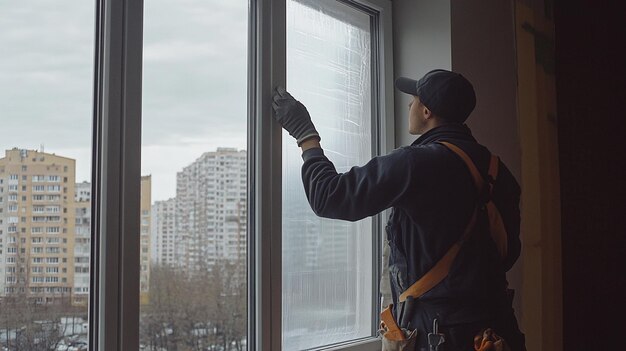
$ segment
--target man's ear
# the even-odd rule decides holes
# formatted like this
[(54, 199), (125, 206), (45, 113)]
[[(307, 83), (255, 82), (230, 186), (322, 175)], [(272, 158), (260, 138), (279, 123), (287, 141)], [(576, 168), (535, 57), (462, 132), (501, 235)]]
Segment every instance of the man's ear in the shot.
[(422, 105), (423, 107), (423, 114), (425, 118), (425, 119), (429, 119), (433, 117), (433, 115), (429, 108), (424, 105)]

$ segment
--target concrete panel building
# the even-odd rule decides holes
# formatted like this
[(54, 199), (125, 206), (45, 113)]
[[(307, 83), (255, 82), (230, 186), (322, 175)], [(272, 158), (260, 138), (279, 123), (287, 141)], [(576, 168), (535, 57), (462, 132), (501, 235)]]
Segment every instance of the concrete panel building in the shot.
[(150, 266), (150, 254), (151, 212), (151, 175), (141, 177), (140, 219), (140, 285), (140, 294), (142, 303), (147, 303), (149, 290)]
[(165, 265), (173, 267), (177, 266), (178, 262), (178, 256), (177, 249), (180, 245), (176, 239), (176, 198), (171, 198), (164, 201), (156, 201), (152, 206), (152, 213), (151, 262), (157, 265)]
[(76, 183), (75, 204), (75, 210), (76, 216), (75, 220), (74, 255), (74, 283), (73, 304), (76, 305), (86, 306), (89, 298), (90, 270), (91, 229), (91, 183), (88, 182)]
[(177, 242), (181, 245), (177, 250), (179, 251), (178, 266), (189, 273), (202, 269), (210, 269), (218, 259), (224, 258), (234, 260), (245, 258), (246, 240), (246, 195), (246, 151), (229, 148), (219, 148), (214, 152), (207, 152), (177, 174), (176, 217)]
[(75, 212), (74, 202), (75, 190), (75, 160), (39, 151), (14, 148), (6, 151), (5, 156), (0, 159), (0, 237), (2, 244), (0, 259), (3, 263), (0, 279), (3, 285), (0, 294), (4, 298), (18, 296), (33, 300), (39, 304), (56, 303), (70, 303), (72, 298), (74, 277), (74, 258)]

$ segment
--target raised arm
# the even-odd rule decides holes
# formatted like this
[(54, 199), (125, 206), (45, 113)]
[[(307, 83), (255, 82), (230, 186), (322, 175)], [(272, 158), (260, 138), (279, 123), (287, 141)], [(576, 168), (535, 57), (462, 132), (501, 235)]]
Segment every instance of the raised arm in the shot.
[(378, 213), (390, 207), (399, 205), (415, 191), (415, 181), (418, 176), (413, 170), (410, 152), (405, 149), (399, 149), (386, 156), (375, 157), (362, 167), (354, 167), (345, 173), (338, 173), (333, 164), (324, 154), (322, 148), (311, 148), (303, 152), (302, 178), (305, 191), (311, 207), (316, 214), (323, 217), (355, 221)]
[(354, 167), (346, 173), (339, 174), (332, 163), (325, 155), (320, 146), (320, 137), (305, 106), (287, 92), (282, 87), (278, 87), (273, 97), (273, 107), (276, 121), (296, 139), (298, 145), (302, 148), (304, 161), (302, 172), (304, 188), (311, 207), (316, 214), (323, 217), (348, 220), (357, 220), (373, 215), (399, 203), (410, 192), (410, 187), (420, 182), (415, 181), (419, 175), (411, 171), (415, 167), (409, 151), (402, 149), (397, 150), (386, 156), (376, 157), (362, 167)]

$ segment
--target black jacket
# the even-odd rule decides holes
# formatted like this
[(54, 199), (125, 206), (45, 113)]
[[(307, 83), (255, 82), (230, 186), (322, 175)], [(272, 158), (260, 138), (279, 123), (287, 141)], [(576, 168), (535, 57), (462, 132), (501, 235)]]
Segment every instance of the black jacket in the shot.
[[(338, 174), (333, 164), (325, 157), (322, 149), (309, 149), (303, 153), (302, 179), (309, 203), (316, 214), (323, 217), (353, 221), (374, 215), (388, 208), (393, 208), (387, 227), (387, 236), (390, 247), (389, 267), (393, 300), (395, 302), (400, 294), (429, 270), (461, 236), (472, 214), (478, 195), (467, 167), (459, 157), (436, 141), (449, 141), (464, 150), (472, 159), (481, 172), (486, 176), (490, 154), (486, 148), (477, 143), (466, 126), (457, 124), (448, 124), (433, 129), (421, 136), (410, 146), (399, 148), (387, 155), (374, 158), (362, 167), (354, 167), (346, 173)], [(486, 228), (486, 217), (481, 217), (470, 240), (464, 244), (452, 267), (449, 276), (440, 284), (424, 295), (419, 301), (438, 305), (437, 314), (442, 322), (451, 324), (471, 322), (492, 316), (499, 312), (490, 306), (494, 300), (503, 301), (507, 284), (505, 274), (517, 259), (520, 252), (519, 227), (520, 223), (519, 205), (520, 186), (506, 167), (501, 161), (499, 174), (494, 187), (493, 200), (500, 211), (508, 234), (508, 257), (502, 262)]]

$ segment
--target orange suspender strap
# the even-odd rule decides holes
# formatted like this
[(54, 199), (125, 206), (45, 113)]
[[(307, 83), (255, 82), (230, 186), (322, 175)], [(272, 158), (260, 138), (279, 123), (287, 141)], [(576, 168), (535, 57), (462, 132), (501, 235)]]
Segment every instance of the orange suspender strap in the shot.
[(470, 221), (463, 235), (461, 240), (457, 241), (439, 261), (429, 271), (413, 284), (399, 296), (399, 302), (403, 302), (410, 296), (416, 298), (421, 296), (433, 288), (447, 277), (453, 262), (461, 248), (462, 243), (470, 235), (476, 221), (477, 214), (477, 210), (475, 209)]
[[(478, 213), (478, 208), (476, 207), (468, 224), (460, 240), (456, 242), (440, 260), (423, 276), (399, 296), (399, 302), (403, 302), (410, 296), (414, 298), (418, 298), (433, 288), (447, 277), (453, 262), (461, 248), (462, 243), (468, 238), (472, 231), (476, 222)], [(500, 215), (492, 201), (487, 204), (487, 210), (489, 214), (490, 226), (491, 231), (499, 251), (503, 258), (506, 253), (506, 232), (502, 230), (495, 234), (492, 222), (496, 221), (503, 230), (504, 226)], [(472, 176), (476, 188), (480, 192), (484, 185), (484, 181), (482, 176), (469, 156), (460, 148), (448, 142), (439, 142), (459, 156), (465, 163)], [(489, 170), (489, 175), (495, 180), (497, 176), (498, 166), (499, 161), (497, 157), (492, 155)], [(502, 255), (501, 234), (504, 233), (504, 255)], [(493, 186), (490, 182), (490, 194)], [(499, 236), (497, 241), (495, 236)]]
[(490, 165), (489, 166), (488, 175), (491, 177), (490, 182), (490, 193), (494, 192), (493, 191), (493, 183), (491, 182), (496, 181), (499, 170), (499, 159), (496, 155), (491, 155)]
[(482, 190), (484, 181), (483, 178), (471, 159), (464, 151), (455, 145), (448, 142), (438, 142), (445, 146), (459, 156), (464, 162), (467, 166), (472, 176), (476, 188), (479, 192)]
[[(489, 219), (490, 231), (492, 238), (495, 243), (501, 258), (505, 260), (508, 250), (508, 236), (500, 213), (491, 199), (485, 205)], [(497, 178), (499, 170), (499, 158), (493, 154), (491, 157), (488, 174), (490, 178), (489, 187), (490, 185), (490, 197), (493, 193), (493, 183)]]
[[(508, 250), (507, 235), (505, 227), (499, 211), (491, 199), (489, 199), (485, 206), (488, 216), (489, 221), (490, 233), (501, 258), (505, 259)], [(481, 191), (483, 184), (483, 179), (475, 165), (467, 154), (460, 148), (448, 142), (439, 142), (457, 154), (466, 164), (471, 174), (477, 189)], [(492, 197), (494, 183), (497, 178), (499, 169), (499, 160), (497, 156), (491, 154), (488, 172), (489, 178), (489, 196)]]

